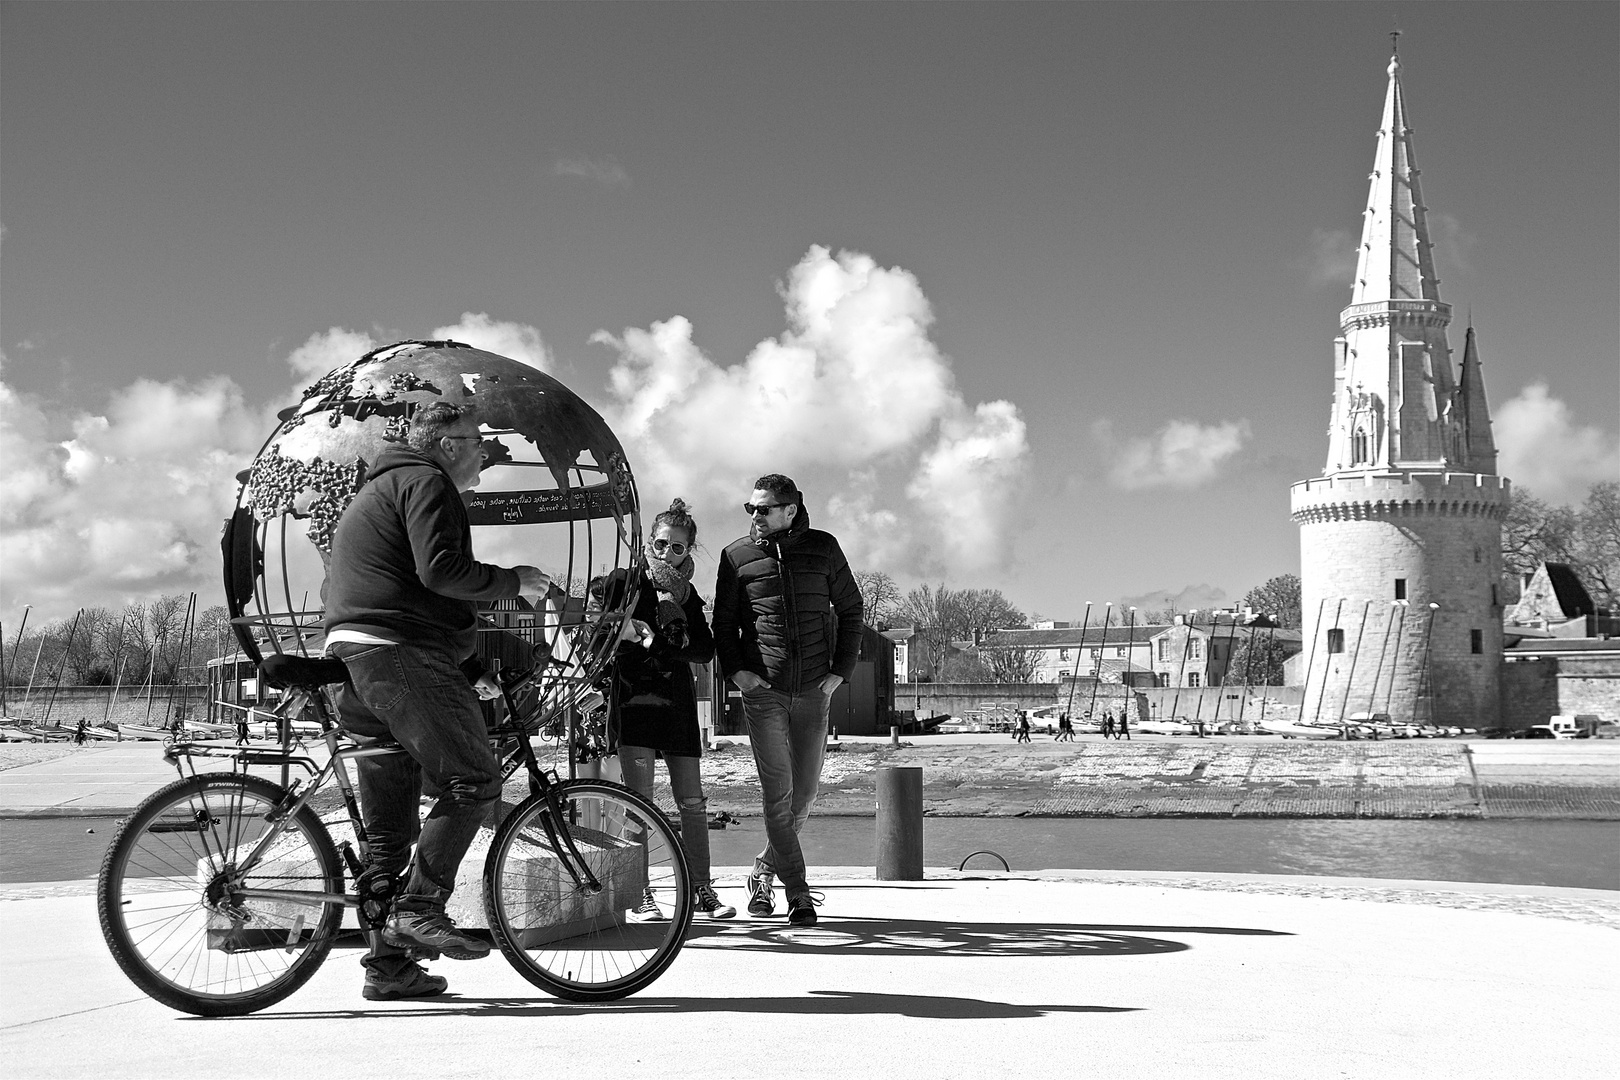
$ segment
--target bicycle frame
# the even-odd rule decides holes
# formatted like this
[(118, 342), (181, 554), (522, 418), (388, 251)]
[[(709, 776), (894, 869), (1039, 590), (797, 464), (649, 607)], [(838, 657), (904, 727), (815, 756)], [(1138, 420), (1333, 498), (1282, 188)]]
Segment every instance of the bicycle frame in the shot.
[[(275, 710), (284, 717), (312, 711), (320, 724), (329, 759), (319, 768), (312, 757), (294, 753), (286, 741), (278, 752), (186, 742), (169, 744), (163, 756), (185, 777), (182, 760), (189, 764), (192, 757), (231, 757), (237, 771), (245, 773), (254, 765), (282, 766), (284, 778), (292, 765), (312, 774), (307, 785), (302, 781), (283, 785), (294, 799), (277, 806), (269, 817), (272, 826), (246, 857), (235, 864), (238, 874), (254, 869), (312, 797), (336, 779), (360, 852), (357, 858), (347, 842), (338, 846), (354, 878), (359, 877), (370, 847), (347, 762), (407, 752), (396, 744), (368, 745), (351, 742), (335, 722), (323, 688), (295, 687)], [(529, 741), (529, 729), (520, 721), (510, 687), (504, 686), (502, 696), (509, 722), (490, 730), (490, 742), (496, 746), (509, 740), (514, 744), (501, 755), (501, 779), (504, 784), (521, 766), (527, 770), (531, 795), (543, 794), (550, 810), (540, 818), (554, 850), (566, 855), (561, 861), (577, 887), (591, 894), (600, 893), (604, 887), (576, 846), (571, 831), (556, 827), (563, 815), (555, 793), (559, 782), (554, 771), (541, 769)], [(290, 890), (240, 888), (234, 894), (245, 899), (273, 900), (304, 904), (334, 903), (355, 909), (361, 902), (357, 895)]]

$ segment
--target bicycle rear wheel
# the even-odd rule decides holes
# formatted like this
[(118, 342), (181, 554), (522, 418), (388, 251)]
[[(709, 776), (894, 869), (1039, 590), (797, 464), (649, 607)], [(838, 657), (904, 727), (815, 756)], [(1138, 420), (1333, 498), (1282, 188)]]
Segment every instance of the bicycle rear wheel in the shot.
[[(177, 1010), (203, 1016), (244, 1015), (282, 1000), (309, 979), (327, 956), (340, 927), (342, 904), (331, 899), (344, 891), (340, 861), (326, 828), (309, 807), (290, 820), (273, 823), (266, 818), (287, 794), (280, 786), (252, 776), (217, 774), (181, 779), (151, 795), (121, 827), (104, 857), (98, 884), (98, 909), (103, 936), (122, 970), (144, 993)], [(273, 829), (280, 830), (254, 866), (241, 867)], [(277, 890), (276, 899), (243, 895), (247, 890)]]
[[(522, 802), (498, 827), (487, 858), (484, 877), (486, 910), (494, 938), (512, 965), (530, 982), (559, 997), (579, 1001), (615, 1000), (633, 993), (652, 983), (678, 955), (693, 916), (694, 897), (684, 852), (672, 827), (654, 804), (628, 788), (601, 780), (576, 780), (557, 785), (553, 795), (561, 814), (554, 816), (547, 796), (539, 793)], [(564, 840), (565, 833), (600, 885), (600, 892), (577, 880), (569, 867), (580, 869)], [(646, 921), (634, 912), (650, 895), (664, 917)]]

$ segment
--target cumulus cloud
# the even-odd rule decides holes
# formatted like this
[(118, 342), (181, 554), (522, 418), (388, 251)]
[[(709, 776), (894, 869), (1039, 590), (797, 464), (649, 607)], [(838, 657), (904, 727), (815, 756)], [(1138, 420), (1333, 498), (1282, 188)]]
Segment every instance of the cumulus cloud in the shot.
[(306, 379), (317, 379), (337, 367), (350, 363), (382, 344), (366, 333), (334, 326), (326, 331), (313, 334), (307, 341), (289, 354), (287, 361), (295, 376)]
[(788, 328), (755, 346), (742, 363), (723, 368), (695, 346), (690, 321), (676, 317), (615, 336), (601, 331), (592, 338), (620, 354), (611, 375), (608, 419), (630, 448), (640, 487), (650, 503), (679, 493), (742, 532), (736, 506), (755, 477), (767, 472), (787, 472), (808, 492), (813, 519), (835, 529), (856, 562), (910, 572), (923, 562), (947, 568), (990, 566), (1004, 558), (1011, 524), (1008, 514), (1028, 457), (1023, 421), (1007, 401), (970, 406), (959, 393), (948, 360), (928, 336), (933, 312), (915, 277), (904, 269), (880, 267), (869, 255), (811, 247), (779, 287)]
[(625, 190), (631, 186), (630, 174), (612, 158), (597, 159), (581, 156), (562, 158), (556, 161), (553, 168), (554, 175), (580, 178), (612, 189)]
[(1348, 229), (1316, 229), (1312, 231), (1306, 251), (1294, 264), (1304, 271), (1313, 285), (1349, 285), (1353, 279), (1356, 267), (1356, 240)]
[(78, 606), (119, 605), (129, 599), (167, 592), (218, 593), (220, 525), (234, 503), (235, 473), (246, 466), (273, 421), (268, 410), (251, 409), (230, 379), (216, 378), (196, 383), (139, 381), (113, 394), (103, 412), (61, 412), (0, 383), (0, 444), (7, 466), (0, 474), (0, 560), (5, 566), (3, 607), (29, 601), (46, 618), (67, 615)]
[(484, 313), (465, 312), (457, 324), (435, 328), (429, 336), (433, 340), (455, 340), (479, 349), (518, 360), (542, 371), (551, 371), (551, 358), (538, 330), (532, 326), (515, 322), (498, 320)]
[(1578, 425), (1565, 402), (1551, 395), (1545, 381), (1528, 385), (1494, 411), (1493, 431), (1499, 452), (1498, 471), (1543, 499), (1556, 503), (1579, 502), (1592, 484), (1620, 477), (1620, 437), (1599, 427)]
[(1241, 420), (1205, 425), (1189, 420), (1171, 420), (1153, 436), (1117, 440), (1108, 421), (1100, 421), (1093, 427), (1093, 435), (1099, 443), (1110, 449), (1113, 459), (1109, 472), (1109, 480), (1115, 487), (1126, 490), (1161, 488), (1192, 488), (1215, 478), (1224, 464), (1240, 451), (1251, 435), (1248, 420)]

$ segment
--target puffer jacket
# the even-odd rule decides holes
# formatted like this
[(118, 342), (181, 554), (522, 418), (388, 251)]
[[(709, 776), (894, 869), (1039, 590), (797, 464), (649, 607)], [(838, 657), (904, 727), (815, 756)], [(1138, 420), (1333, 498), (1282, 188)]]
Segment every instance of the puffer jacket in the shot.
[(810, 528), (808, 511), (801, 504), (791, 527), (757, 541), (748, 536), (729, 544), (719, 559), (713, 622), (716, 653), (727, 678), (747, 669), (763, 677), (778, 691), (794, 694), (814, 685), (830, 672), (848, 680), (856, 669), (862, 630), (862, 599), (849, 565), (836, 539), (831, 534)]

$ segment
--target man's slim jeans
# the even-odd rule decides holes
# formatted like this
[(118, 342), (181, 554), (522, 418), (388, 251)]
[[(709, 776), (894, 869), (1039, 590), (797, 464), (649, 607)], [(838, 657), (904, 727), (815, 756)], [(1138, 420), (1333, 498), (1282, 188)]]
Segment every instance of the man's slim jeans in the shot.
[[(404, 645), (379, 646), (339, 642), (328, 651), (346, 664), (350, 680), (336, 696), (341, 725), (358, 736), (392, 738), (407, 753), (361, 758), (356, 767), (364, 823), (371, 843), (371, 866), (397, 873), (408, 864), (412, 842), (417, 844), (417, 859), (396, 905), (403, 910), (442, 910), (454, 887), (457, 870), (481, 823), (500, 794), (499, 763), (487, 739), (485, 723), (476, 694), (455, 662), (441, 652)], [(437, 797), (432, 811), (418, 829), (420, 796), (424, 777)]]
[(756, 872), (773, 873), (780, 878), (790, 899), (807, 891), (805, 863), (798, 837), (816, 796), (825, 752), (830, 697), (815, 686), (793, 695), (766, 687), (742, 692), (744, 711), (761, 787), (767, 839), (766, 847), (756, 858)]

